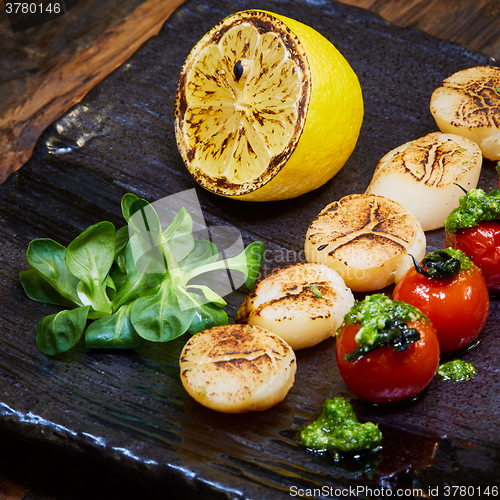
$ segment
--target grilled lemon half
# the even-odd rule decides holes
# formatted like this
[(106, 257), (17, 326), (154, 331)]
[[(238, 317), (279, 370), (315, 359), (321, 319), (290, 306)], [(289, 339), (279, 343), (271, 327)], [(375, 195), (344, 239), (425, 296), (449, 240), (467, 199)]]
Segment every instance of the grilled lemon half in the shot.
[(182, 69), (176, 96), (175, 127), (178, 149), (191, 175), (202, 187), (216, 194), (251, 201), (265, 201), (292, 198), (319, 187), (335, 175), (351, 155), (358, 138), (363, 116), (363, 103), (360, 85), (355, 73), (334, 45), (312, 28), (289, 18), (263, 11), (249, 10), (229, 16), (207, 33), (193, 48)]

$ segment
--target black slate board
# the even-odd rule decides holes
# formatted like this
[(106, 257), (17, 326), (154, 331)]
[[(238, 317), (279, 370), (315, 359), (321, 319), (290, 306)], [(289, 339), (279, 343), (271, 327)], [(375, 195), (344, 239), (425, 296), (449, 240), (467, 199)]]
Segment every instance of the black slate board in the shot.
[[(67, 245), (84, 227), (104, 219), (122, 225), (119, 206), (122, 195), (129, 191), (153, 201), (196, 186), (208, 225), (232, 224), (242, 231), (245, 243), (258, 239), (268, 244), (263, 272), (301, 260), (305, 232), (311, 220), (325, 205), (349, 193), (365, 191), (378, 158), (399, 144), (437, 130), (429, 111), (429, 96), (443, 79), (459, 69), (494, 62), (485, 57), (425, 35), (413, 29), (401, 30), (364, 11), (326, 0), (232, 2), (220, 1), (189, 1), (174, 13), (158, 36), (149, 40), (130, 60), (115, 71), (43, 134), (30, 161), (0, 188), (0, 424), (3, 429), (40, 444), (91, 457), (175, 498), (289, 498), (292, 488), (346, 488), (360, 486), (399, 488), (440, 486), (439, 496), (444, 495), (443, 485), (498, 485), (500, 464), (499, 411), (500, 395), (498, 321), (500, 317), (499, 302), (495, 299), (479, 345), (464, 357), (476, 364), (479, 373), (472, 382), (460, 385), (435, 381), (416, 403), (378, 408), (359, 401), (344, 385), (336, 369), (333, 339), (299, 353), (296, 383), (284, 402), (266, 412), (232, 416), (216, 414), (192, 401), (182, 388), (178, 374), (178, 356), (186, 338), (129, 352), (88, 351), (82, 345), (54, 359), (38, 353), (33, 337), (39, 320), (58, 308), (32, 302), (24, 296), (17, 273), (27, 267), (23, 257), (30, 239), (47, 236)], [(194, 43), (224, 16), (249, 8), (262, 8), (297, 19), (317, 29), (340, 49), (359, 76), (365, 100), (365, 118), (358, 144), (346, 167), (324, 187), (294, 200), (273, 203), (249, 204), (217, 197), (198, 188), (186, 172), (176, 148), (173, 127), (174, 94), (181, 65)], [(297, 445), (294, 436), (299, 427), (315, 418), (326, 398), (341, 395), (352, 401), (360, 418), (379, 422), (385, 436), (382, 462), (372, 477), (334, 464), (328, 457), (311, 454)], [(498, 181), (492, 162), (485, 162), (480, 185), (487, 189)], [(237, 291), (228, 297), (228, 312), (233, 317), (245, 294)], [(441, 230), (428, 233), (428, 250), (444, 246)], [(333, 496), (325, 490), (315, 497)]]

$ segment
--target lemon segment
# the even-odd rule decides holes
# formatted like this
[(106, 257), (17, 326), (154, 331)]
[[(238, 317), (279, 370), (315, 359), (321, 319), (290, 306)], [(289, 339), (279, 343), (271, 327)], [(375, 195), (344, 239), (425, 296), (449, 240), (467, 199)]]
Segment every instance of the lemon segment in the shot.
[(337, 173), (352, 153), (358, 137), (363, 115), (363, 103), (358, 80), (348, 63), (331, 43), (310, 27), (276, 14), (253, 10), (238, 13), (228, 17), (206, 34), (191, 51), (182, 70), (176, 97), (176, 116), (175, 125), (178, 148), (190, 173), (201, 186), (220, 195), (253, 201), (262, 201), (292, 198), (321, 186)]

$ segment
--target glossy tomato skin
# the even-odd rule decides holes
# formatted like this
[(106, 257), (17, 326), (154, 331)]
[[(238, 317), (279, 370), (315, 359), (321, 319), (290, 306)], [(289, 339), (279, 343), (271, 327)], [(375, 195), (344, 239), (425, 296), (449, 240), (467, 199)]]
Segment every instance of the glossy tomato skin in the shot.
[(451, 278), (436, 279), (427, 277), (417, 272), (414, 267), (407, 272), (395, 287), (392, 296), (393, 300), (403, 301), (420, 309), (431, 321), (438, 335), (441, 353), (450, 353), (464, 349), (477, 338), (485, 324), (489, 313), (490, 302), (488, 290), (484, 279), (478, 268), (473, 265), (469, 269), (461, 271)]
[(445, 243), (447, 247), (455, 248), (460, 250), (472, 260), (481, 270), (489, 290), (496, 292), (500, 292), (500, 222), (496, 221), (485, 221), (474, 227), (461, 229), (454, 233), (446, 231)]
[(397, 402), (416, 397), (427, 387), (432, 380), (438, 367), (440, 353), (438, 340), (436, 332), (430, 321), (421, 320), (416, 322), (408, 322), (409, 327), (417, 328), (421, 336), (420, 340), (410, 344), (406, 351), (398, 352), (392, 347), (381, 347), (355, 362), (345, 361), (345, 356), (359, 347), (355, 340), (355, 336), (360, 327), (359, 324), (344, 325), (336, 339), (336, 355), (339, 372), (347, 386), (361, 398), (374, 403), (382, 403)]

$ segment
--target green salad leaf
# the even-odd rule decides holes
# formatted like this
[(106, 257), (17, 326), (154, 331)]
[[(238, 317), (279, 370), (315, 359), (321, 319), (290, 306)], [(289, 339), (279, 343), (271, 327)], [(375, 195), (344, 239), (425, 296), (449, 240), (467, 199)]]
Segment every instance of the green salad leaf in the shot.
[(68, 310), (63, 310), (55, 314), (45, 316), (39, 323), (36, 334), (36, 343), (39, 350), (44, 354), (53, 356), (64, 352), (75, 346), (80, 339), (85, 329), (88, 313), (91, 306), (83, 306)]
[(31, 241), (26, 252), (26, 259), (32, 270), (63, 297), (70, 301), (75, 305), (82, 305), (76, 290), (79, 280), (70, 271), (66, 262), (66, 248), (53, 240), (44, 238)]
[(147, 340), (155, 342), (164, 342), (178, 337), (187, 331), (192, 321), (194, 314), (194, 307), (184, 310), (180, 307), (177, 295), (179, 292), (171, 280), (165, 280), (155, 294), (141, 297), (134, 301), (131, 308), (131, 321), (139, 336)]
[(66, 250), (66, 263), (70, 272), (85, 285), (85, 297), (90, 301), (90, 305), (97, 311), (110, 314), (112, 310), (110, 301), (105, 291), (106, 280), (115, 256), (116, 242), (116, 233), (114, 225), (110, 222), (103, 221), (88, 228), (69, 244)]
[[(113, 300), (112, 305), (115, 310), (144, 291), (152, 288), (162, 283), (166, 277), (166, 272), (147, 272), (151, 269), (147, 267), (144, 269), (136, 266), (133, 257), (132, 246), (129, 241), (124, 251), (125, 261), (125, 269), (124, 280), (119, 291), (118, 291)], [(152, 271), (156, 270), (155, 266)]]
[(175, 258), (178, 262), (190, 255), (194, 248), (195, 242), (193, 235), (193, 223), (192, 218), (186, 209), (183, 207), (177, 213), (172, 221), (163, 234), (164, 239), (169, 243), (172, 252)]
[(228, 323), (228, 316), (224, 309), (212, 303), (207, 303), (200, 297), (197, 294), (191, 293), (192, 300), (199, 302), (198, 305), (195, 309), (192, 321), (188, 328), (188, 332), (193, 335), (200, 332), (218, 325), (224, 325)]
[(218, 288), (212, 288), (218, 281), (205, 278), (212, 273), (242, 273), (246, 287), (252, 289), (259, 273), (264, 253), (264, 244), (257, 241), (251, 243), (238, 255), (227, 259), (211, 241), (196, 239), (193, 234), (193, 219), (184, 206), (176, 214), (165, 229), (152, 204), (128, 192), (121, 200), (123, 218), (127, 224), (117, 230), (111, 222), (105, 221), (89, 226), (66, 247), (52, 240), (44, 238), (34, 240), (27, 246), (26, 259), (31, 268), (20, 272), (21, 283), (29, 299), (66, 308), (41, 320), (37, 328), (36, 343), (42, 353), (53, 356), (67, 351), (77, 344), (84, 334), (87, 348), (137, 348), (148, 342), (166, 342), (187, 333), (194, 334), (214, 326), (227, 324), (229, 318), (223, 308), (227, 305)]
[(135, 348), (139, 347), (145, 343), (143, 339), (138, 335), (133, 326), (130, 319), (130, 314), (131, 304), (121, 306), (116, 312), (111, 315), (103, 317), (93, 322), (87, 329), (85, 335), (85, 346), (91, 348), (117, 348), (122, 349)]
[(22, 285), (25, 292), (29, 298), (35, 301), (62, 306), (67, 308), (71, 308), (75, 306), (75, 303), (62, 295), (38, 274), (32, 269), (28, 269), (19, 273)]

